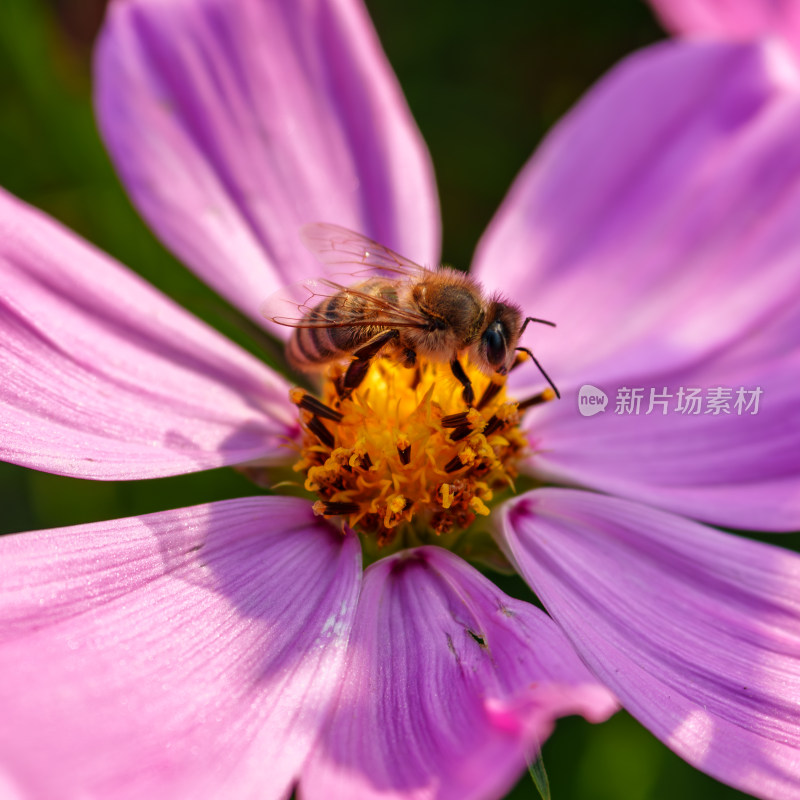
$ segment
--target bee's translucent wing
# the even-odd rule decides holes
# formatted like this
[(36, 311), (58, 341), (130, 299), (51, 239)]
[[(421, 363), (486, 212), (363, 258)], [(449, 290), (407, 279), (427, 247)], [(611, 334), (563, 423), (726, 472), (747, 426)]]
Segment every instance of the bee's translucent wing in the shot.
[(326, 298), (338, 293), (340, 289), (331, 287), (328, 281), (319, 278), (315, 278), (285, 286), (266, 299), (260, 306), (260, 311), (263, 316), (278, 324), (299, 327), (312, 320), (315, 313), (315, 307)]
[[(381, 284), (385, 291), (384, 296), (376, 296), (363, 290), (366, 281), (353, 286), (345, 286), (323, 278), (315, 278), (285, 287), (266, 300), (261, 307), (261, 313), (276, 324), (298, 328), (321, 328), (377, 326), (390, 328), (411, 327), (423, 327), (429, 324), (429, 320), (417, 311), (402, 307), (392, 290), (400, 281), (385, 280)], [(344, 300), (333, 312), (323, 304), (326, 298), (342, 296)]]
[(334, 266), (363, 268), (334, 274), (345, 274), (363, 279), (368, 276), (382, 276), (396, 279), (401, 276), (409, 277), (418, 280), (429, 274), (430, 270), (423, 267), (369, 238), (340, 226), (328, 223), (313, 223), (303, 227), (300, 232), (301, 239), (306, 246), (322, 263)]

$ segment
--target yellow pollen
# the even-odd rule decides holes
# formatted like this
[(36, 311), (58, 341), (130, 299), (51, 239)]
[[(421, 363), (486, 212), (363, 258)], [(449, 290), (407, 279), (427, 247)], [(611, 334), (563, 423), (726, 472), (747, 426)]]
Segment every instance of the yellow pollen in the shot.
[(488, 507), (478, 496), (473, 496), (470, 500), (470, 506), (476, 514), (485, 516), (489, 515), (490, 511)]
[(447, 483), (441, 485), (440, 489), (441, 499), (441, 504), (444, 509), (448, 509), (452, 506), (453, 500), (452, 487)]
[(291, 402), (299, 405), (306, 393), (302, 388), (298, 387), (294, 387), (290, 389), (289, 396)]
[(429, 363), (420, 358), (415, 369), (408, 369), (387, 358), (374, 359), (362, 384), (348, 398), (339, 398), (336, 387), (342, 367), (334, 367), (326, 379), (320, 400), (299, 388), (291, 389), (290, 398), (299, 408), (304, 432), (301, 457), (293, 469), (305, 474), (305, 489), (319, 496), (313, 511), (327, 517), (339, 516), (362, 533), (375, 536), (379, 544), (389, 543), (407, 523), (419, 531), (425, 529), (440, 534), (469, 527), (476, 515), (486, 516), (495, 490), (511, 487), (527, 442), (519, 427), (519, 404), (508, 399), (502, 377), (489, 378), (467, 363), (464, 369), (475, 387), (476, 407), (466, 407), (461, 388), (447, 364)]
[(473, 463), (477, 457), (475, 452), (470, 446), (466, 446), (462, 448), (458, 455), (459, 459), (463, 465), (467, 466)]

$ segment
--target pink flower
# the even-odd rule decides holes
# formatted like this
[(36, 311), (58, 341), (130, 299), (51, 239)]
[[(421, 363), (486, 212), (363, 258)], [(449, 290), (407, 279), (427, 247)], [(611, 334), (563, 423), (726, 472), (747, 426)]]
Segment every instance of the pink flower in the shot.
[[(800, 92), (771, 50), (755, 44), (669, 43), (641, 52), (619, 66), (559, 125), (519, 177), (479, 244), (472, 269), (488, 289), (502, 288), (531, 313), (558, 321), (557, 333), (539, 332), (536, 348), (565, 395), (526, 416), (532, 451), (525, 467), (535, 479), (586, 488), (534, 488), (493, 511), (498, 540), (550, 613), (508, 597), (466, 562), (439, 547), (421, 547), (379, 560), (362, 572), (360, 539), (314, 516), (306, 500), (262, 496), (0, 539), (0, 788), (10, 797), (284, 797), (298, 784), (305, 798), (480, 798), (501, 796), (562, 714), (579, 713), (599, 722), (621, 703), (681, 756), (719, 779), (765, 798), (800, 798), (800, 557), (701, 524), (786, 531), (800, 527), (799, 290)], [(160, 236), (189, 266), (257, 321), (260, 302), (282, 285), (322, 271), (298, 243), (299, 226), (322, 219), (356, 229), (425, 264), (437, 263), (440, 225), (429, 158), (361, 5), (355, 0), (120, 0), (112, 5), (97, 53), (97, 110), (105, 141), (135, 202)], [(143, 478), (286, 458), (282, 443), (298, 433), (286, 382), (105, 256), (12, 197), (0, 196), (2, 457), (12, 462), (60, 474), (105, 480)], [(759, 413), (578, 414), (579, 387), (650, 387), (673, 401), (685, 387), (760, 389)], [(536, 371), (519, 369), (508, 382), (518, 398), (542, 387)]]

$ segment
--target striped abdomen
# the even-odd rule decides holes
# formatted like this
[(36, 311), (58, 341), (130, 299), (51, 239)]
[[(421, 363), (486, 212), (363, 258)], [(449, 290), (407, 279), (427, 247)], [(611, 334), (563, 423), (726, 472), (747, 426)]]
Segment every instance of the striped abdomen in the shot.
[[(298, 327), (294, 329), (287, 346), (287, 355), (291, 364), (298, 369), (311, 369), (329, 362), (343, 358), (371, 339), (384, 328), (378, 325), (363, 324), (376, 316), (376, 310), (370, 306), (368, 298), (363, 295), (380, 297), (391, 302), (397, 302), (396, 291), (390, 281), (372, 280), (356, 286), (357, 294), (345, 290), (323, 300), (307, 316), (307, 321), (315, 323), (316, 327)], [(327, 321), (332, 327), (324, 327)]]

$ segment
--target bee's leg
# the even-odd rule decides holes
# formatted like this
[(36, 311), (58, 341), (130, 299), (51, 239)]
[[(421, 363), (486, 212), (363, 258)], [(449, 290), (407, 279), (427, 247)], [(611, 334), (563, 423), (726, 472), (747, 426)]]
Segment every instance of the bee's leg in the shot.
[(371, 361), (385, 345), (399, 336), (399, 330), (387, 330), (375, 336), (353, 352), (354, 359), (348, 366), (341, 383), (343, 396), (347, 397), (360, 385), (367, 373)]
[(453, 374), (463, 387), (463, 398), (466, 404), (471, 407), (473, 405), (475, 397), (471, 381), (464, 370), (457, 358), (452, 360), (450, 364)]
[(403, 363), (405, 367), (410, 368), (416, 366), (416, 352), (410, 348), (406, 348), (403, 352), (404, 359)]

